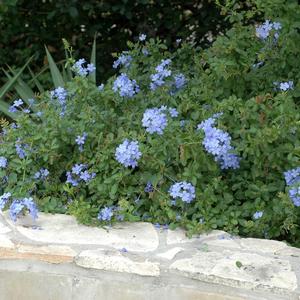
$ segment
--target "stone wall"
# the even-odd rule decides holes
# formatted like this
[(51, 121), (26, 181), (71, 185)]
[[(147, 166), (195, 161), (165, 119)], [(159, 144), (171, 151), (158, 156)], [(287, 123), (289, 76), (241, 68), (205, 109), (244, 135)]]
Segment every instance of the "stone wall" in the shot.
[(234, 237), (222, 231), (215, 231), (188, 239), (182, 230), (173, 231), (156, 227), (148, 223), (121, 223), (109, 228), (96, 228), (79, 225), (73, 217), (65, 215), (49, 215), (40, 213), (38, 220), (34, 223), (25, 218), (14, 225), (4, 213), (0, 218), (0, 300), (32, 300), (111, 299), (115, 300), (140, 299), (192, 299), (206, 300), (279, 299), (300, 300), (300, 249), (289, 247), (285, 243), (277, 241)]

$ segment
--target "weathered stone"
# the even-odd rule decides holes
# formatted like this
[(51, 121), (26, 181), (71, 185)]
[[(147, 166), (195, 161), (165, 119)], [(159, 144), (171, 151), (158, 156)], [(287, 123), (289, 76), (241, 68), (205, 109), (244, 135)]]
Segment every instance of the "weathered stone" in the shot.
[[(24, 236), (34, 241), (42, 242), (51, 244), (64, 244), (101, 245), (110, 246), (117, 249), (120, 249), (124, 247), (130, 251), (144, 252), (156, 250), (158, 246), (158, 234), (151, 223), (125, 223), (117, 224), (107, 230), (102, 228), (83, 226), (85, 225), (78, 224), (74, 217), (60, 214), (52, 215), (40, 213), (34, 228), (15, 225), (16, 229)], [(7, 222), (11, 222), (8, 218), (6, 214)]]
[(10, 228), (4, 225), (1, 221), (0, 219), (0, 234), (4, 234), (9, 232), (12, 230)]
[(158, 257), (166, 259), (171, 260), (180, 252), (184, 250), (184, 248), (179, 247), (175, 247), (165, 252), (157, 254)]
[(218, 230), (214, 230), (210, 232), (201, 234), (201, 235), (190, 237), (192, 238), (187, 237), (186, 233), (187, 232), (183, 230), (178, 228), (174, 230), (168, 230), (167, 233), (167, 239), (166, 241), (168, 245), (177, 244), (188, 243), (205, 240), (207, 239), (214, 238), (225, 235), (225, 236), (229, 236), (226, 232)]
[(14, 248), (14, 244), (12, 242), (6, 235), (0, 234), (0, 248)]
[(159, 276), (160, 272), (159, 265), (158, 263), (154, 263), (147, 261), (137, 262), (132, 260), (127, 257), (123, 256), (120, 252), (116, 251), (106, 251), (103, 249), (98, 249), (96, 250), (89, 250), (83, 251), (76, 257), (75, 262), (79, 266), (87, 268), (91, 268), (109, 271), (130, 273), (145, 276)]
[(76, 254), (70, 247), (64, 246), (46, 246), (24, 245), (18, 245), (14, 248), (10, 247), (11, 248), (0, 248), (0, 259), (17, 259), (15, 260), (22, 259), (35, 260), (44, 261), (50, 263), (63, 263), (72, 262)]
[(246, 239), (241, 239), (240, 242), (241, 245), (244, 249), (254, 251), (268, 253), (272, 253), (276, 252), (285, 248), (287, 248), (286, 244), (282, 242), (273, 240), (267, 240), (252, 238), (244, 238)]
[(275, 252), (276, 255), (285, 256), (299, 257), (300, 259), (300, 250), (299, 248), (291, 247), (288, 247), (284, 248)]
[(237, 249), (241, 248), (241, 247), (237, 241), (236, 239), (213, 239), (211, 240), (204, 241), (207, 245), (220, 247), (224, 249), (225, 248), (233, 248)]
[(279, 290), (287, 290), (292, 291), (297, 288), (297, 279), (295, 274), (292, 270), (289, 261), (271, 258), (252, 253), (228, 252), (225, 255), (219, 252), (203, 252), (195, 254), (192, 258), (183, 259), (175, 261), (169, 268), (174, 269), (184, 272), (184, 274), (190, 277), (209, 282), (220, 283), (226, 285), (238, 287), (253, 288), (259, 287), (259, 288)]

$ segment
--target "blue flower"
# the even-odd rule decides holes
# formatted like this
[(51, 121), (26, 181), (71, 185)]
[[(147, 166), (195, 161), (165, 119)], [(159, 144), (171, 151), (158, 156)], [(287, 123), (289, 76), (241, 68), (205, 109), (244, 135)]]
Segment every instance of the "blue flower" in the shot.
[(0, 210), (2, 210), (5, 206), (11, 196), (11, 193), (7, 192), (8, 193), (4, 193), (1, 197), (0, 195)]
[(71, 172), (67, 172), (66, 174), (67, 178), (66, 183), (70, 183), (71, 185), (75, 187), (76, 185), (77, 187), (79, 183), (78, 182), (76, 179), (74, 179)]
[(189, 203), (193, 201), (195, 198), (195, 188), (192, 184), (185, 181), (184, 181), (173, 184), (170, 188), (169, 191), (170, 196), (174, 199), (180, 198), (183, 202)]
[(277, 22), (275, 22), (273, 23), (268, 20), (266, 20), (262, 25), (256, 26), (256, 36), (261, 39), (264, 40), (266, 40), (269, 36), (271, 31), (273, 30), (275, 31), (274, 36), (277, 40), (279, 35), (278, 32), (281, 28), (281, 23)]
[(72, 173), (78, 175), (79, 175), (82, 170), (86, 168), (86, 165), (84, 164), (75, 164), (72, 168)]
[(28, 148), (28, 145), (20, 143), (20, 139), (18, 139), (16, 144), (15, 145), (16, 150), (17, 154), (18, 155), (20, 159), (24, 159), (27, 155), (26, 151), (25, 153), (25, 148)]
[(19, 107), (24, 104), (23, 100), (21, 99), (17, 99), (19, 100), (15, 100), (13, 104), (13, 106), (18, 107)]
[(175, 108), (170, 108), (168, 109), (171, 117), (173, 118), (178, 117), (179, 113), (178, 112)]
[(197, 128), (198, 130), (201, 129), (204, 131), (205, 136), (202, 143), (206, 151), (214, 156), (215, 160), (219, 163), (222, 169), (227, 169), (231, 168), (235, 169), (239, 168), (240, 158), (235, 154), (231, 152), (235, 149), (231, 145), (231, 138), (228, 133), (214, 127), (215, 119), (221, 115), (216, 113), (214, 116), (200, 123)]
[(157, 133), (162, 136), (164, 130), (167, 125), (168, 120), (166, 115), (161, 109), (155, 108), (151, 108), (153, 109), (148, 109), (144, 112), (142, 122), (142, 126), (146, 128), (146, 131), (150, 133), (150, 134)]
[(45, 168), (41, 168), (38, 172), (35, 173), (34, 178), (37, 179), (45, 180), (48, 176), (49, 175), (49, 171)]
[(86, 68), (85, 66), (86, 62), (85, 59), (79, 59), (79, 60), (75, 62), (71, 69), (78, 75), (82, 77), (85, 77), (90, 74), (94, 72), (96, 69), (94, 65), (95, 64), (90, 63), (89, 65), (88, 63)]
[(174, 83), (176, 90), (178, 90), (182, 88), (183, 88), (183, 87), (186, 83), (186, 79), (184, 75), (180, 73), (180, 74), (175, 75), (174, 78)]
[(150, 76), (151, 81), (150, 85), (150, 89), (153, 90), (154, 90), (161, 86), (165, 83), (165, 79), (170, 76), (171, 76), (172, 72), (168, 68), (168, 67), (171, 62), (171, 60), (169, 59), (163, 59), (159, 65), (155, 68), (156, 72)]
[(87, 165), (83, 164), (75, 164), (72, 168), (71, 172), (67, 172), (66, 174), (67, 178), (66, 182), (71, 184), (73, 187), (78, 186), (80, 182), (84, 181), (86, 184), (96, 176), (96, 174), (94, 173), (89, 173), (87, 170)]
[(77, 144), (78, 146), (79, 144), (79, 151), (82, 152), (83, 150), (83, 146), (85, 143), (87, 137), (87, 133), (84, 132), (82, 136), (77, 136), (75, 140), (75, 141)]
[(104, 87), (104, 84), (103, 83), (99, 85), (98, 88), (99, 91), (103, 91)]
[(6, 168), (7, 166), (7, 159), (5, 157), (1, 156), (0, 157), (0, 168)]
[(38, 210), (36, 205), (33, 200), (33, 198), (25, 198), (21, 199), (17, 199), (13, 201), (10, 207), (10, 217), (15, 223), (18, 216), (23, 210), (25, 208), (28, 210), (33, 219), (36, 219), (37, 217)]
[(146, 193), (150, 193), (154, 191), (154, 189), (152, 184), (149, 180), (146, 185), (144, 190)]
[(67, 102), (66, 102), (68, 95), (68, 91), (61, 87), (59, 87), (54, 90), (50, 92), (51, 99), (54, 101), (55, 100), (57, 101), (60, 106), (61, 110), (61, 111), (60, 115), (62, 116), (64, 115), (66, 110), (66, 106)]
[(284, 82), (278, 83), (278, 86), (279, 90), (283, 91), (292, 90), (294, 88), (294, 84), (293, 81), (287, 81), (289, 82)]
[(127, 97), (131, 98), (132, 97), (139, 92), (139, 87), (136, 82), (135, 80), (130, 80), (130, 78), (124, 73), (123, 73), (117, 77), (113, 84), (113, 90), (114, 92), (118, 92), (121, 97)]
[(96, 174), (95, 173), (91, 173), (91, 174), (86, 170), (82, 172), (81, 172), (79, 177), (81, 177), (79, 178), (86, 182), (88, 182), (93, 178), (94, 178)]
[(119, 67), (119, 66), (123, 66), (127, 68), (130, 66), (132, 60), (132, 56), (125, 54), (121, 54), (119, 58), (115, 61), (114, 60), (113, 67), (115, 69)]
[(300, 167), (297, 167), (297, 168), (289, 170), (285, 172), (284, 171), (285, 180), (287, 185), (290, 186), (296, 183), (299, 183), (300, 181)]
[(296, 207), (299, 207), (300, 205), (300, 187), (298, 186), (299, 187), (294, 187), (289, 190), (289, 195), (292, 201)]
[(105, 207), (101, 209), (98, 215), (98, 219), (101, 221), (110, 221), (113, 215), (113, 207)]
[(135, 168), (138, 164), (137, 160), (138, 161), (142, 155), (142, 154), (139, 149), (139, 146), (138, 141), (130, 141), (126, 139), (125, 141), (116, 148), (115, 155), (117, 161), (126, 167), (130, 167)]
[(262, 217), (263, 216), (263, 212), (261, 211), (256, 211), (253, 215), (253, 219), (257, 220), (258, 219)]
[(141, 41), (145, 41), (147, 36), (145, 35), (147, 34), (140, 34), (139, 37), (140, 42)]

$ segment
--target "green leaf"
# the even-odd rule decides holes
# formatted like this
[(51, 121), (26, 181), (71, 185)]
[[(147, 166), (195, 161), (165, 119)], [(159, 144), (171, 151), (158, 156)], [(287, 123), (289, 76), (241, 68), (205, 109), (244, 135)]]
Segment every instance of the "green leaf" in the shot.
[[(92, 50), (90, 62), (96, 67), (96, 36), (95, 34)], [(96, 83), (96, 71), (92, 73), (89, 76), (92, 82)]]
[(241, 262), (240, 261), (236, 261), (236, 265), (239, 269), (240, 268), (243, 266)]
[(64, 87), (65, 84), (62, 76), (59, 70), (50, 53), (46, 47), (45, 48), (47, 57), (49, 65), (52, 78), (55, 88), (62, 87)]
[(43, 87), (40, 83), (37, 78), (38, 76), (39, 75), (34, 75), (34, 74), (30, 67), (28, 65), (28, 69), (32, 77), (32, 79), (38, 89), (40, 93), (43, 93), (44, 92), (44, 88)]
[(26, 63), (18, 72), (16, 75), (9, 80), (7, 82), (0, 90), (0, 99), (2, 99), (6, 94), (14, 85), (22, 73), (29, 63), (31, 61), (32, 57), (26, 62)]

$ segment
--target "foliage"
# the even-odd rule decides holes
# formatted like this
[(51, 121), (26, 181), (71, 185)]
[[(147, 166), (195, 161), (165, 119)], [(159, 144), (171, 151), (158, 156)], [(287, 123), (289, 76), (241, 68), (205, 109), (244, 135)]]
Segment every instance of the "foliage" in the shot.
[[(70, 213), (78, 217), (81, 222), (88, 224), (98, 224), (122, 220), (134, 221), (143, 220), (175, 227), (179, 225), (188, 229), (190, 233), (219, 228), (236, 234), (285, 240), (299, 246), (300, 242), (299, 220), (300, 212), (296, 201), (290, 198), (289, 190), (299, 183), (298, 173), (285, 183), (286, 171), (299, 167), (300, 146), (299, 133), (300, 116), (299, 111), (299, 26), (300, 8), (296, 1), (285, 2), (256, 1), (258, 11), (265, 13), (264, 18), (281, 24), (275, 28), (268, 23), (252, 24), (245, 21), (243, 12), (230, 30), (217, 38), (212, 47), (204, 51), (195, 50), (190, 44), (184, 43), (172, 52), (159, 40), (149, 39), (128, 44), (129, 51), (123, 54), (132, 58), (119, 55), (117, 66), (121, 74), (111, 77), (102, 87), (96, 87), (91, 77), (77, 76), (64, 86), (65, 90), (41, 93), (31, 107), (32, 113), (18, 113), (17, 126), (8, 126), (5, 122), (0, 154), (4, 159), (0, 174), (3, 181), (3, 193), (11, 193), (13, 200), (33, 197), (41, 211)], [(7, 208), (10, 204), (6, 195), (2, 200)], [(259, 35), (262, 24), (267, 37)], [(234, 164), (223, 163), (234, 158)]]

